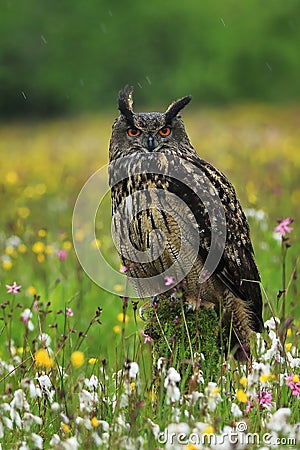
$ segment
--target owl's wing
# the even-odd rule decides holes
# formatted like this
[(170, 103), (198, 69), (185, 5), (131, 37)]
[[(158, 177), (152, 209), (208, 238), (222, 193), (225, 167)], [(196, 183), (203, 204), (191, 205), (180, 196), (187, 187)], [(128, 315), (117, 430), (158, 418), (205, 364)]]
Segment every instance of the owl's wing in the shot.
[[(210, 164), (200, 158), (196, 153), (194, 154), (189, 151), (187, 155), (182, 156), (187, 166), (186, 179), (182, 181), (182, 185), (179, 187), (180, 193), (176, 193), (182, 196), (192, 209), (197, 221), (201, 234), (199, 254), (204, 262), (207, 257), (211, 239), (211, 225), (209, 216), (201, 200), (193, 193), (189, 186), (195, 186), (196, 178), (190, 169), (191, 164), (196, 167), (194, 172), (202, 172), (208, 184), (212, 184), (220, 199), (224, 209), (226, 220), (226, 230), (227, 234), (226, 239), (225, 249), (215, 272), (215, 275), (232, 291), (234, 295), (245, 301), (253, 317), (252, 326), (255, 331), (262, 331), (263, 327), (262, 318), (262, 299), (260, 285), (260, 275), (254, 259), (254, 252), (251, 241), (249, 227), (246, 217), (236, 196), (235, 189), (225, 176)], [(175, 181), (172, 190), (176, 191)]]

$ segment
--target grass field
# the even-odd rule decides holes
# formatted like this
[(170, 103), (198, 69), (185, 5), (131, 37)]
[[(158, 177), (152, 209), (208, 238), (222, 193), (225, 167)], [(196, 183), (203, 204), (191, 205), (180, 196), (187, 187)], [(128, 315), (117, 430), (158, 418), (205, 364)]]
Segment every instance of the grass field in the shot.
[[(297, 264), (300, 251), (300, 183), (300, 111), (295, 107), (269, 107), (262, 105), (248, 105), (223, 109), (206, 109), (187, 113), (184, 117), (191, 140), (201, 157), (211, 162), (226, 174), (235, 186), (242, 204), (248, 215), (264, 293), (264, 318), (270, 326), (261, 339), (253, 338), (253, 364), (240, 365), (229, 357), (220, 362), (220, 372), (217, 380), (203, 379), (195, 367), (195, 387), (184, 393), (177, 370), (162, 366), (159, 371), (162, 381), (159, 391), (152, 390), (151, 340), (142, 334), (143, 325), (129, 299), (128, 305), (118, 296), (102, 290), (89, 279), (78, 262), (72, 244), (72, 213), (76, 199), (86, 180), (108, 161), (108, 143), (114, 115), (97, 115), (43, 122), (2, 124), (0, 128), (0, 293), (1, 304), (0, 325), (0, 441), (3, 449), (52, 448), (63, 449), (122, 448), (126, 449), (185, 448), (189, 450), (205, 448), (233, 449), (231, 440), (236, 439), (235, 449), (255, 448), (244, 441), (256, 433), (260, 442), (257, 447), (297, 448), (300, 443), (299, 281), (297, 277)], [(98, 244), (118, 271), (119, 262), (110, 237), (110, 207), (107, 203), (107, 211), (98, 218)], [(278, 219), (294, 218), (287, 241), (282, 241), (279, 233), (273, 233)], [(180, 442), (179, 432), (191, 438)], [(282, 318), (280, 325), (273, 317)]]

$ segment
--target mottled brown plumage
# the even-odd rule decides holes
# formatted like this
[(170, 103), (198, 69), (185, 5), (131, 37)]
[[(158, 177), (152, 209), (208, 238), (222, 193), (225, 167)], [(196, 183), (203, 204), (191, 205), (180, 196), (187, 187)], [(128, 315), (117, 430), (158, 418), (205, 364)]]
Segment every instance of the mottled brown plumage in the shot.
[[(231, 347), (239, 359), (249, 354), (249, 341), (252, 331), (261, 332), (263, 328), (261, 291), (259, 286), (260, 276), (255, 262), (247, 221), (232, 185), (222, 173), (210, 164), (200, 158), (191, 145), (182, 121), (178, 114), (191, 98), (185, 97), (171, 104), (165, 113), (134, 113), (132, 106), (132, 89), (127, 87), (119, 95), (119, 116), (114, 123), (110, 145), (110, 183), (111, 187), (113, 220), (117, 244), (123, 264), (128, 268), (127, 274), (131, 278), (139, 296), (147, 297), (152, 288), (162, 296), (169, 296), (180, 287), (189, 303), (194, 307), (213, 307), (221, 314), (225, 335), (229, 335), (232, 322)], [(216, 268), (208, 266), (210, 277), (204, 282), (198, 281), (212, 244), (213, 235), (217, 237), (213, 245), (220, 257)], [(168, 269), (175, 282), (166, 292), (162, 293), (160, 275)], [(175, 199), (181, 199), (190, 209), (184, 209)], [(153, 230), (161, 230), (162, 234), (157, 234), (153, 242)], [(187, 262), (193, 258), (191, 266), (187, 272)], [(192, 255), (198, 240), (200, 248)], [(226, 228), (226, 236), (223, 231), (222, 223)], [(144, 281), (151, 278), (150, 285)], [(224, 241), (225, 248), (222, 247), (222, 237)], [(183, 248), (185, 256), (180, 255)]]

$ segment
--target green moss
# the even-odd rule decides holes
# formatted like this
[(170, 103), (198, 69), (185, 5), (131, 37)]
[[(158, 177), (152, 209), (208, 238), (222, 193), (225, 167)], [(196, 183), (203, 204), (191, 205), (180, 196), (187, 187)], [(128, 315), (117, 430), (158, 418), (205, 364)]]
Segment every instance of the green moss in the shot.
[[(151, 307), (146, 310), (144, 315), (148, 322), (145, 328), (145, 333), (151, 336), (153, 341), (153, 367), (156, 367), (158, 358), (163, 357), (174, 367), (181, 373), (182, 379), (187, 380), (193, 372), (193, 361), (198, 363), (203, 373), (204, 379), (206, 382), (214, 379), (219, 371), (220, 352), (218, 341), (219, 321), (216, 312), (212, 309), (200, 309), (193, 311), (186, 312), (187, 304), (182, 305), (181, 300), (170, 301), (169, 299), (162, 299), (155, 310)], [(204, 359), (199, 356), (202, 352)], [(191, 353), (192, 348), (193, 357)]]

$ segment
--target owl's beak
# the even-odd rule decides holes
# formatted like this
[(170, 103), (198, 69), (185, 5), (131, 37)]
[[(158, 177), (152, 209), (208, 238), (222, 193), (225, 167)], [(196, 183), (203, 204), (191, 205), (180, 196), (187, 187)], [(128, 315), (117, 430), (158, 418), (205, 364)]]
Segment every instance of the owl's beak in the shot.
[(147, 142), (148, 149), (149, 151), (153, 151), (154, 147), (155, 148), (154, 144), (154, 140), (153, 136), (149, 136)]

